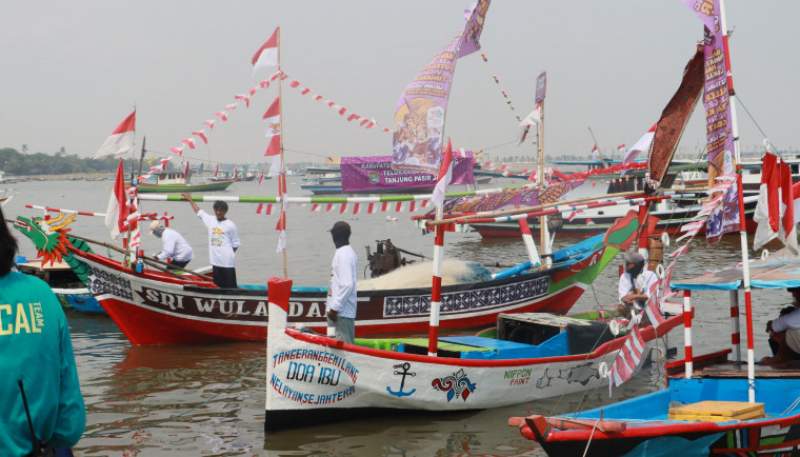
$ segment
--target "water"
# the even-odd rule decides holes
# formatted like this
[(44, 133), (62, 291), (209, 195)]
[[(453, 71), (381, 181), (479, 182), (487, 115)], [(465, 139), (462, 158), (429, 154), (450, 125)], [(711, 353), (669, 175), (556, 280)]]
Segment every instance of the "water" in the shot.
[[(461, 455), (540, 456), (543, 452), (506, 425), (508, 417), (533, 413), (559, 413), (609, 402), (606, 389), (487, 411), (447, 415), (389, 416), (264, 435), (263, 416), (265, 397), (265, 345), (249, 343), (183, 347), (132, 347), (109, 318), (68, 313), (69, 317), (81, 384), (88, 412), (86, 433), (76, 448), (76, 455), (95, 456), (208, 455), (231, 456), (452, 456)], [(406, 221), (407, 214), (398, 214), (399, 221), (387, 221), (385, 214), (367, 215), (312, 213), (309, 208), (292, 208), (289, 215), (289, 274), (298, 284), (326, 284), (333, 247), (327, 231), (337, 219), (347, 218), (353, 227), (352, 242), (360, 257), (360, 265), (365, 265), (365, 246), (387, 237), (405, 249), (430, 255), (432, 240)], [(232, 204), (229, 216), (239, 227), (242, 243), (237, 259), (239, 282), (263, 282), (271, 275), (280, 274), (280, 260), (276, 253), (275, 216), (256, 215), (254, 205)], [(12, 187), (16, 198), (3, 209), (7, 217), (36, 213), (23, 207), (27, 203), (104, 212), (112, 182), (75, 182), (20, 183)], [(727, 347), (730, 340), (727, 293), (702, 293), (693, 295), (696, 308), (694, 341), (696, 353)], [(490, 263), (513, 263), (526, 257), (518, 240), (482, 241), (477, 234), (448, 234), (447, 255)], [(207, 254), (205, 229), (186, 203), (143, 202), (144, 211), (167, 211), (177, 218), (172, 225), (186, 236), (196, 252), (192, 267), (205, 265)], [(699, 242), (682, 262), (679, 276), (686, 277), (739, 260), (738, 238), (732, 237), (711, 248)], [(790, 299), (784, 291), (756, 291), (754, 308), (757, 358), (767, 354), (765, 323)], [(616, 301), (616, 265), (611, 266), (576, 304), (574, 311)], [(616, 400), (656, 389), (659, 372), (645, 371), (614, 394)], [(108, 242), (108, 233), (98, 218), (82, 218), (72, 227), (76, 233)], [(274, 183), (253, 183), (236, 183), (228, 194), (272, 194)], [(143, 233), (145, 251), (156, 252), (160, 243), (147, 233)], [(669, 336), (670, 346), (683, 346), (680, 328)], [(22, 253), (34, 255), (31, 243), (22, 240)], [(299, 196), (298, 181), (290, 181), (290, 191)]]

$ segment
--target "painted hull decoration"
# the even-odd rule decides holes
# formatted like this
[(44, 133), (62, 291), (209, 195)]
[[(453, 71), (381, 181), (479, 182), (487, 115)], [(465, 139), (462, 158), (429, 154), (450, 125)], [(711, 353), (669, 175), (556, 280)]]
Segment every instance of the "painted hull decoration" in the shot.
[[(271, 430), (310, 425), (377, 410), (448, 411), (484, 409), (518, 404), (542, 398), (607, 386), (608, 369), (626, 338), (621, 336), (600, 344), (591, 352), (572, 355), (534, 358), (481, 358), (433, 357), (370, 347), (367, 339), (352, 345), (327, 337), (286, 327), (289, 299), (281, 303), (279, 286), (289, 288), (290, 281), (273, 278), (269, 285), (270, 340), (267, 346), (267, 395), (265, 429)], [(659, 327), (658, 336), (679, 325), (680, 317), (673, 317)], [(649, 347), (656, 338), (656, 331), (650, 326), (641, 332)], [(411, 344), (414, 339), (398, 339)], [(460, 337), (450, 337), (440, 341), (454, 340)]]

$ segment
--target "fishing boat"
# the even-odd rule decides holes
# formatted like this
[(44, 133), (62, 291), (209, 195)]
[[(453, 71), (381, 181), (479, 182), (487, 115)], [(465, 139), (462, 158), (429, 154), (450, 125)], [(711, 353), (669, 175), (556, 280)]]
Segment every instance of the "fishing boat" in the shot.
[(48, 262), (41, 259), (29, 259), (23, 256), (17, 256), (15, 263), (20, 272), (33, 275), (38, 277), (47, 283), (65, 308), (73, 309), (78, 312), (98, 314), (105, 314), (105, 312), (89, 290), (81, 281), (68, 263), (64, 261)]
[[(738, 290), (744, 286), (742, 266), (734, 266), (723, 270), (672, 283), (673, 289), (684, 291), (684, 314), (687, 350), (685, 359), (668, 363), (669, 386), (665, 389), (601, 407), (557, 417), (531, 416), (511, 419), (510, 424), (519, 428), (523, 436), (539, 443), (550, 456), (575, 455), (599, 456), (736, 455), (792, 455), (800, 449), (800, 370), (748, 364), (742, 361), (739, 343)], [(691, 291), (726, 291), (731, 295), (732, 347), (696, 357), (691, 354), (692, 314)], [(757, 289), (782, 289), (800, 286), (800, 257), (773, 257), (750, 262), (750, 286)], [(748, 328), (748, 352), (752, 352), (752, 329)]]
[[(94, 252), (86, 241), (70, 236), (62, 227), (56, 231), (42, 226), (40, 221), (18, 216), (15, 227), (34, 242), (41, 255), (62, 252), (64, 260), (71, 264), (102, 306), (132, 343), (137, 345), (217, 342), (226, 341), (264, 341), (267, 333), (267, 309), (263, 284), (236, 289), (219, 289), (206, 276), (186, 275), (180, 276), (147, 268), (138, 274), (125, 264)], [(534, 312), (566, 313), (613, 258), (632, 243), (639, 226), (637, 215), (632, 212), (605, 234), (592, 237), (552, 253), (552, 266), (548, 268), (532, 268), (529, 260), (480, 280), (443, 286), (445, 300), (441, 313), (442, 329), (480, 328), (493, 324), (499, 313)], [(381, 289), (360, 291), (356, 330), (358, 336), (410, 334), (427, 330), (431, 290), (429, 286), (401, 289)], [(314, 330), (324, 331), (327, 287), (298, 286), (292, 289), (290, 316), (296, 321)]]
[[(774, 233), (788, 247), (782, 255), (750, 261), (744, 215), (744, 191), (736, 113), (736, 98), (730, 66), (730, 50), (723, 0), (712, 0), (695, 7), (694, 2), (685, 2), (704, 24), (705, 39), (695, 55), (703, 60), (709, 172), (720, 176), (713, 210), (707, 216), (706, 226), (717, 233), (737, 228), (740, 238), (742, 263), (688, 280), (671, 281), (671, 290), (683, 292), (685, 359), (668, 365), (674, 378), (666, 389), (602, 407), (557, 417), (530, 416), (510, 419), (510, 425), (517, 426), (526, 438), (537, 441), (549, 455), (620, 456), (690, 455), (695, 456), (730, 455), (776, 456), (797, 455), (800, 450), (800, 371), (755, 362), (752, 288), (782, 289), (800, 286), (800, 258), (787, 252), (797, 247), (796, 225), (790, 209), (779, 209), (782, 205), (772, 191), (792, 200), (791, 165), (766, 152), (762, 168), (781, 179), (762, 181), (765, 205), (757, 211), (767, 212), (764, 229), (770, 227), (769, 218), (785, 228)], [(697, 290), (725, 291), (730, 295), (731, 348), (694, 358), (692, 322), (694, 312), (691, 294)], [(742, 361), (739, 321), (739, 289), (745, 301), (746, 363)], [(768, 204), (774, 198), (776, 205)]]
[(181, 173), (171, 172), (165, 172), (153, 176), (150, 180), (138, 183), (138, 193), (172, 193), (195, 192), (225, 191), (235, 180), (224, 180), (212, 182), (200, 183), (191, 183), (190, 178)]
[[(294, 323), (290, 310), (291, 281), (274, 277), (269, 282), (270, 341), (267, 347), (267, 373), (265, 431), (312, 426), (322, 423), (375, 414), (395, 414), (401, 411), (447, 412), (496, 408), (599, 387), (607, 384), (608, 366), (624, 343), (624, 335), (614, 336), (612, 323), (534, 313), (498, 316), (497, 337), (465, 336), (440, 337), (437, 356), (428, 355), (428, 338), (358, 339), (352, 345), (326, 336), (286, 326)], [(668, 320), (657, 328), (649, 327), (641, 331), (646, 347), (679, 324), (680, 315)]]

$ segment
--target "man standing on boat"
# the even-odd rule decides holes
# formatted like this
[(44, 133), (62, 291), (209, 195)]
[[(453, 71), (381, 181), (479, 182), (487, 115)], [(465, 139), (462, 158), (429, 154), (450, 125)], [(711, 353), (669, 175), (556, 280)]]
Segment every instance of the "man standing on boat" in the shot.
[(654, 272), (650, 271), (645, 268), (645, 258), (639, 252), (631, 251), (626, 253), (624, 257), (625, 265), (625, 271), (620, 278), (618, 289), (619, 300), (625, 308), (626, 314), (629, 314), (632, 309), (638, 312), (643, 309), (649, 297), (650, 286), (658, 281), (658, 277)]
[(156, 257), (160, 260), (178, 268), (184, 268), (192, 260), (193, 252), (191, 247), (182, 235), (175, 230), (164, 226), (160, 221), (153, 221), (150, 226), (151, 233), (162, 241), (162, 251)]
[(349, 244), (351, 230), (349, 224), (343, 221), (335, 223), (330, 231), (336, 250), (332, 261), (331, 280), (326, 303), (328, 328), (335, 327), (335, 337), (348, 343), (354, 343), (354, 325), (357, 307), (357, 255)]
[(190, 194), (185, 193), (181, 196), (189, 202), (193, 210), (208, 228), (209, 244), (209, 254), (214, 283), (221, 288), (236, 288), (237, 284), (235, 268), (235, 254), (240, 245), (240, 241), (236, 225), (226, 217), (228, 206), (224, 201), (216, 201), (213, 206), (215, 216), (210, 215), (201, 209), (192, 199)]

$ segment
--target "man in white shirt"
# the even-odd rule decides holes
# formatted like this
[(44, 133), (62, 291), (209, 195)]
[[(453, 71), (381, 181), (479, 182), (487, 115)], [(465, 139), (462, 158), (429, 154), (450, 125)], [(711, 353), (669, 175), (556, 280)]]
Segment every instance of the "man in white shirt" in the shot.
[(637, 312), (641, 311), (649, 298), (649, 292), (651, 285), (658, 281), (657, 275), (653, 272), (645, 269), (645, 259), (639, 252), (631, 251), (626, 253), (624, 257), (625, 263), (625, 271), (619, 280), (618, 293), (619, 299), (629, 315), (631, 308)]
[(787, 307), (781, 310), (780, 317), (767, 323), (767, 331), (769, 334), (769, 343), (773, 353), (773, 357), (766, 357), (761, 360), (761, 364), (770, 364), (777, 365), (800, 360), (800, 288), (790, 288), (789, 291), (793, 297), (793, 302), (791, 307)]
[(354, 331), (357, 306), (357, 255), (349, 244), (349, 239), (351, 232), (349, 224), (339, 220), (330, 231), (336, 250), (332, 262), (331, 280), (326, 303), (328, 327), (335, 327), (335, 337), (348, 343), (354, 343)]
[(209, 244), (209, 254), (214, 283), (221, 288), (237, 288), (235, 265), (235, 254), (240, 246), (240, 241), (236, 225), (226, 217), (228, 206), (224, 201), (216, 201), (213, 206), (215, 216), (210, 215), (204, 211), (191, 199), (191, 195), (183, 193), (183, 198), (190, 202), (193, 210), (208, 228)]
[(175, 230), (164, 226), (158, 221), (153, 221), (150, 225), (150, 231), (156, 237), (161, 239), (162, 243), (162, 250), (156, 257), (160, 260), (176, 267), (183, 268), (192, 260), (193, 252), (191, 247), (184, 238)]

